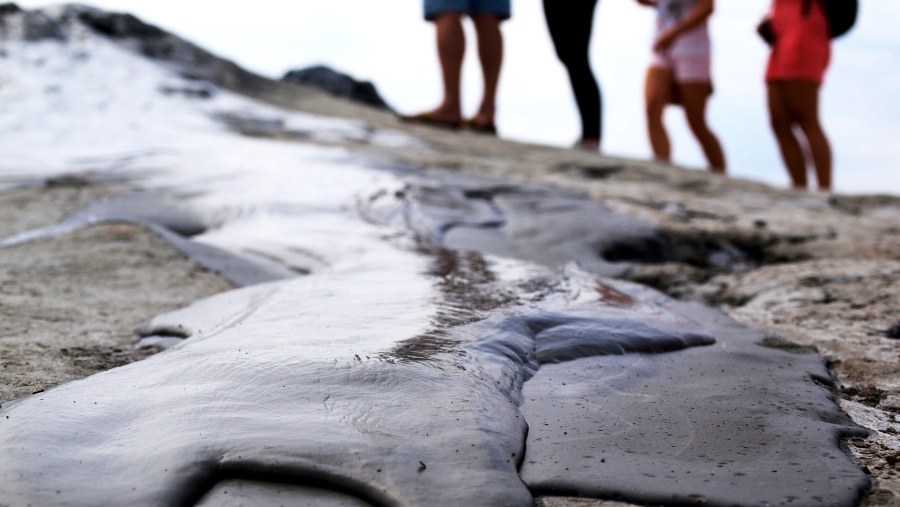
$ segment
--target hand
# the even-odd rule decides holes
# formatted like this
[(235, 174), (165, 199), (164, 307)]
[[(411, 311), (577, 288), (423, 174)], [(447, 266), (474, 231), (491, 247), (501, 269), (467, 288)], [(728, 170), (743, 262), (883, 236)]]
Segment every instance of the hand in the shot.
[(659, 37), (653, 44), (653, 50), (657, 52), (664, 52), (670, 48), (674, 44), (676, 37), (670, 32), (666, 32)]

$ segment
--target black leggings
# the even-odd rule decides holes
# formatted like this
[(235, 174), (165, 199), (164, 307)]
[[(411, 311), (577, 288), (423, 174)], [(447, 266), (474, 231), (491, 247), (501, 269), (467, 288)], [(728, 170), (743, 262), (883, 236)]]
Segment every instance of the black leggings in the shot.
[(601, 121), (602, 111), (602, 100), (599, 86), (590, 67), (589, 56), (589, 45), (591, 36), (594, 10), (598, 0), (543, 0), (544, 11), (548, 27), (559, 59), (567, 69), (582, 121), (582, 139), (601, 139), (602, 129)]

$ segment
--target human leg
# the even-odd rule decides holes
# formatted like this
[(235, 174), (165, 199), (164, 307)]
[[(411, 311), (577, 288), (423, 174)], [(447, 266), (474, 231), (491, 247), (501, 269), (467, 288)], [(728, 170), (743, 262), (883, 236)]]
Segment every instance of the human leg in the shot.
[(832, 153), (829, 141), (821, 125), (818, 113), (819, 91), (819, 84), (812, 80), (784, 80), (784, 89), (796, 125), (800, 127), (807, 140), (816, 174), (819, 191), (830, 191), (832, 175)]
[(465, 37), (462, 24), (462, 14), (457, 12), (445, 12), (437, 15), (434, 19), (437, 49), (442, 76), (443, 97), (440, 105), (428, 114), (435, 119), (452, 123), (461, 121), (461, 78), (462, 64), (465, 51)]
[(670, 103), (673, 78), (671, 70), (661, 67), (651, 66), (648, 70), (645, 85), (645, 100), (646, 116), (649, 140), (656, 160), (667, 162), (671, 160), (671, 147), (668, 135), (663, 122), (663, 115), (666, 105)]
[(465, 36), (462, 25), (462, 17), (468, 6), (468, 0), (423, 0), (425, 19), (434, 23), (435, 29), (437, 51), (441, 72), (443, 96), (438, 106), (431, 110), (417, 114), (400, 116), (403, 121), (417, 122), (437, 126), (456, 128), (460, 127), (462, 122), (461, 107), (461, 80), (462, 64), (465, 51)]
[(807, 188), (806, 164), (801, 146), (793, 130), (793, 116), (784, 80), (767, 82), (767, 99), (770, 116), (770, 124), (779, 146), (780, 152), (794, 188), (803, 189)]
[(597, 0), (569, 0), (562, 2), (555, 0), (543, 0), (543, 6), (548, 27), (558, 57), (567, 70), (578, 107), (582, 124), (582, 145), (590, 145), (599, 146), (602, 135), (602, 98), (599, 86), (590, 67), (589, 56), (589, 46), (592, 30), (594, 12)]
[(711, 91), (711, 85), (707, 83), (691, 82), (693, 83), (682, 83), (678, 85), (683, 106), (690, 129), (701, 145), (711, 171), (724, 175), (726, 166), (724, 154), (719, 140), (710, 129), (706, 120), (706, 108)]
[(478, 111), (471, 121), (476, 127), (493, 127), (496, 105), (496, 96), (503, 56), (503, 40), (500, 28), (501, 16), (491, 13), (484, 13), (471, 16), (477, 34), (479, 55), (483, 77), (483, 97)]

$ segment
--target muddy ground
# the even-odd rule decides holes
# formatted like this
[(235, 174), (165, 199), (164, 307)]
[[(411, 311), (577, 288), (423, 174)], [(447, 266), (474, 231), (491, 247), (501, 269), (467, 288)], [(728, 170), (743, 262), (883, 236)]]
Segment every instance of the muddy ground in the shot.
[[(378, 126), (407, 131), (426, 141), (422, 147), (349, 146), (361, 152), (420, 166), (477, 172), (580, 189), (617, 210), (656, 222), (665, 230), (679, 258), (673, 263), (638, 265), (628, 276), (680, 299), (700, 300), (722, 308), (742, 323), (771, 331), (773, 345), (815, 350), (829, 358), (837, 380), (836, 396), (844, 410), (873, 433), (869, 438), (847, 441), (848, 450), (874, 479), (874, 488), (864, 503), (872, 507), (900, 503), (900, 356), (900, 198), (884, 196), (829, 196), (776, 189), (753, 182), (725, 179), (696, 171), (569, 150), (523, 145), (470, 134), (455, 134), (400, 124), (393, 117), (320, 98), (312, 102), (273, 101), (312, 112), (330, 110)], [(148, 356), (154, 349), (136, 350), (134, 328), (144, 320), (229, 288), (228, 283), (193, 263), (150, 231), (131, 224), (108, 224), (0, 250), (0, 404), (79, 378)], [(25, 188), (0, 195), (0, 237), (50, 224), (90, 202), (109, 197), (125, 189), (62, 179), (50, 185)], [(622, 504), (590, 500), (543, 498), (538, 503), (546, 507)]]

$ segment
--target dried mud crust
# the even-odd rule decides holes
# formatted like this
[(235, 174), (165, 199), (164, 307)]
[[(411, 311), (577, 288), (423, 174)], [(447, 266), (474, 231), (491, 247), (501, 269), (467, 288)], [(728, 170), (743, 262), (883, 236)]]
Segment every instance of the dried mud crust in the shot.
[[(187, 305), (192, 301), (232, 288), (216, 275), (199, 267), (150, 231), (130, 224), (112, 224), (92, 227), (53, 238), (0, 249), (0, 353), (0, 404), (37, 393), (63, 383), (141, 359), (156, 351), (134, 349), (136, 325), (153, 316)], [(0, 195), (0, 234), (5, 235), (49, 224), (91, 201), (113, 195), (114, 190), (81, 186), (28, 189)]]

